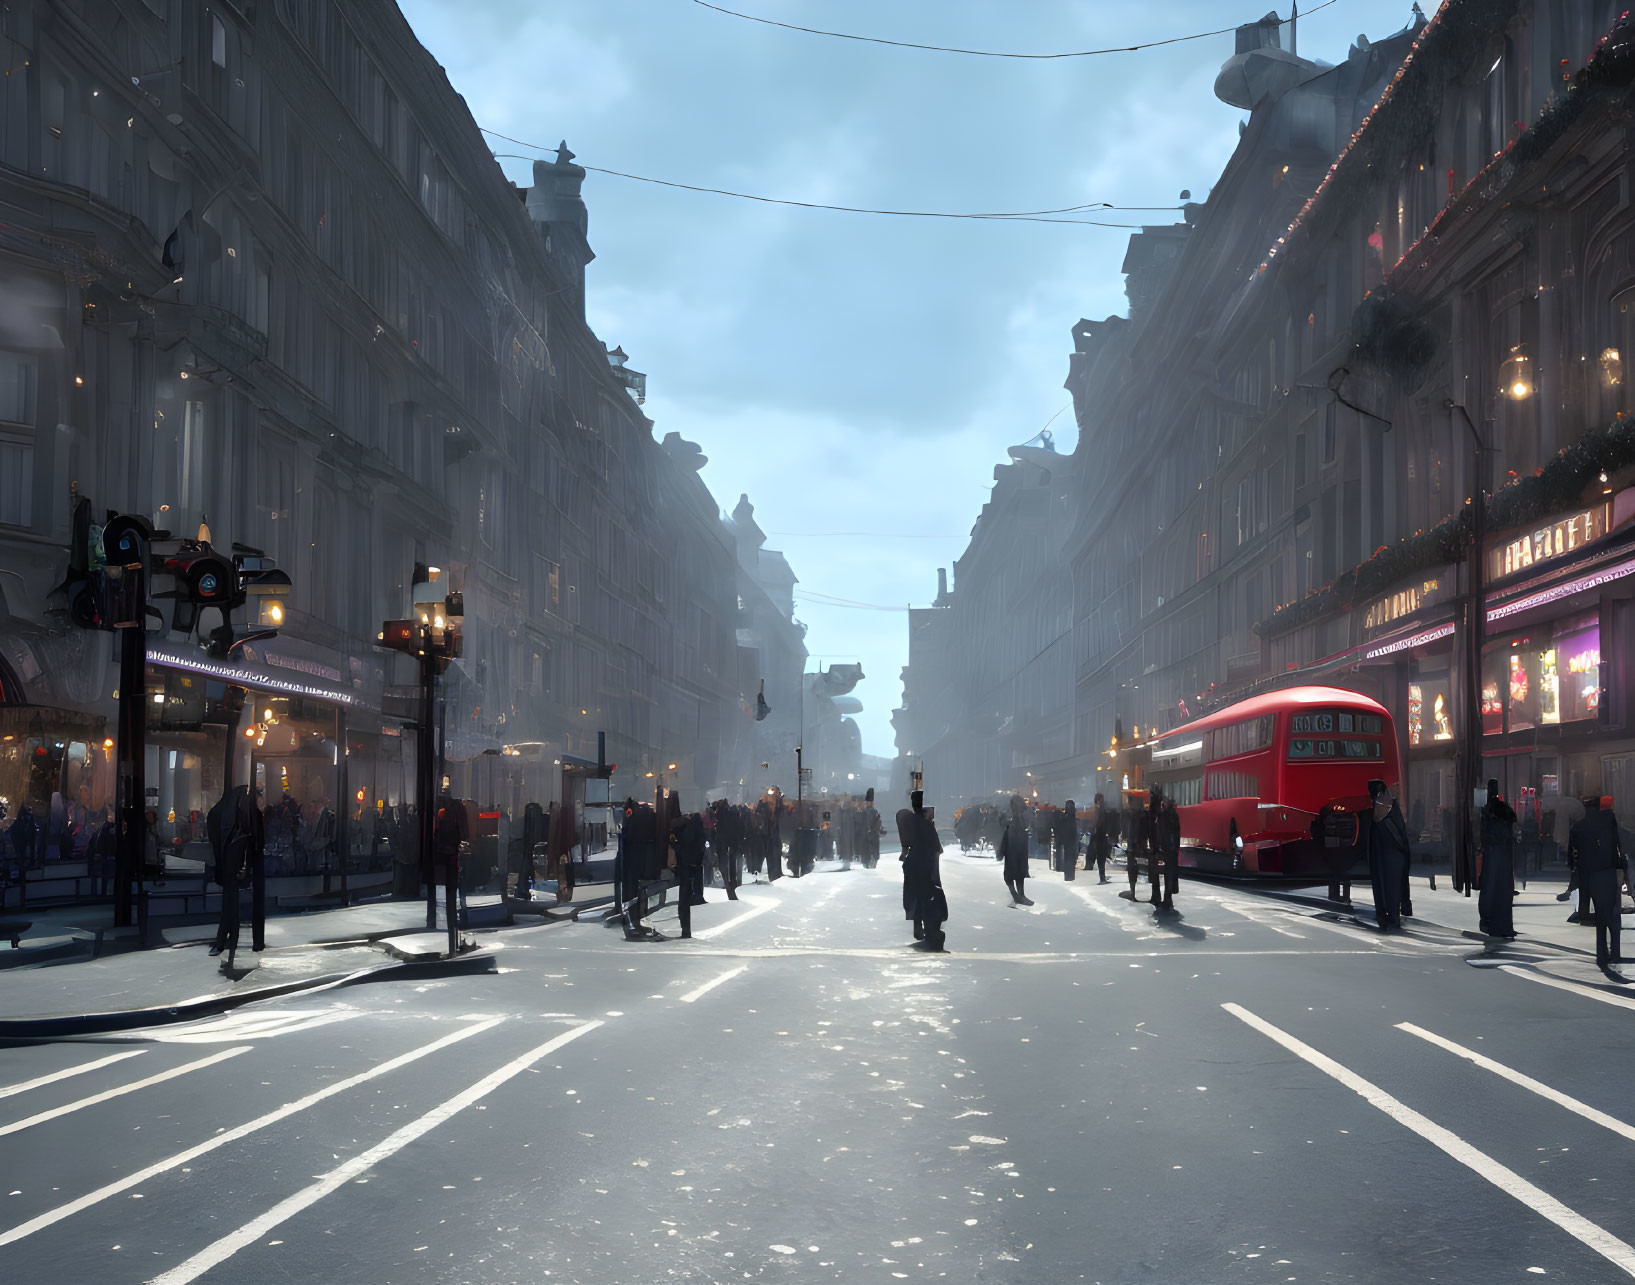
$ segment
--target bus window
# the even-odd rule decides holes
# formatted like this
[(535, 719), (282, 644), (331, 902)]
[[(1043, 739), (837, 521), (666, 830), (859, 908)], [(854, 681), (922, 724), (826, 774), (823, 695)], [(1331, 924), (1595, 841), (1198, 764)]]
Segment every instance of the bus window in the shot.
[(1344, 760), (1359, 761), (1380, 760), (1382, 756), (1382, 743), (1378, 740), (1343, 738), (1309, 738), (1291, 737), (1288, 750), (1288, 758), (1292, 761), (1321, 761)]
[(1253, 774), (1230, 771), (1213, 771), (1208, 774), (1208, 795), (1209, 799), (1259, 798), (1258, 777)]

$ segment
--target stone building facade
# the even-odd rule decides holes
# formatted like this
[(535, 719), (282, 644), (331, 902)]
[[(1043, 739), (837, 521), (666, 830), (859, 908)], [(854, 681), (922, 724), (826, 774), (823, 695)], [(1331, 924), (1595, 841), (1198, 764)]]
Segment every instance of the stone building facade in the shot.
[[(661, 444), (638, 406), (641, 382), (584, 322), (587, 217), (571, 152), (536, 164), (530, 189), (506, 182), (466, 107), (390, 0), (14, 0), (0, 18), (0, 313), (0, 792), (38, 803), (46, 785), (94, 812), (110, 803), (114, 678), (109, 635), (73, 629), (62, 609), (72, 487), (104, 511), (139, 512), (180, 536), (207, 522), (217, 548), (235, 540), (264, 549), (295, 582), (283, 633), (246, 649), (248, 683), (277, 718), (255, 767), (270, 800), (336, 814), (342, 851), (377, 861), (384, 815), (413, 800), (406, 662), (374, 646), (381, 620), (408, 614), (413, 565), (436, 564), (465, 596), (465, 655), (448, 674), (447, 755), (461, 791), (510, 808), (552, 795), (562, 754), (594, 756), (600, 730), (624, 778), (676, 762), (671, 781), (700, 792), (725, 782), (746, 732), (735, 632), (735, 542), (698, 475), (703, 455), (673, 434)], [(153, 639), (148, 785), (166, 840), (188, 838), (219, 787), (222, 684), (192, 638)]]
[[(1626, 427), (1635, 263), (1628, 196), (1630, 30), (1612, 0), (1455, 0), (1377, 43), (1360, 39), (1336, 67), (1307, 62), (1286, 49), (1275, 22), (1241, 28), (1216, 93), (1248, 113), (1239, 144), (1206, 202), (1186, 207), (1184, 224), (1137, 233), (1126, 261), (1130, 315), (1076, 324), (1068, 382), (1080, 427), (1072, 524), (1060, 551), (1072, 581), (1072, 687), (1055, 694), (1074, 713), (1071, 760), (1055, 767), (1067, 790), (1118, 789), (1118, 761), (1106, 755), (1116, 728), (1129, 740), (1270, 687), (1320, 680), (1379, 697), (1396, 717), (1411, 824), (1432, 845), (1449, 839), (1459, 778), (1453, 754), (1467, 713), (1482, 718), (1483, 759), (1468, 776), (1497, 775), (1512, 798), (1603, 790), (1633, 815), (1630, 703), (1635, 457)], [(1471, 512), (1481, 489), (1490, 494), (1482, 559), (1482, 659), (1469, 664)], [(916, 671), (908, 683), (912, 740), (928, 715), (955, 726), (964, 716), (957, 688), (933, 696)], [(953, 599), (984, 590), (963, 572)]]

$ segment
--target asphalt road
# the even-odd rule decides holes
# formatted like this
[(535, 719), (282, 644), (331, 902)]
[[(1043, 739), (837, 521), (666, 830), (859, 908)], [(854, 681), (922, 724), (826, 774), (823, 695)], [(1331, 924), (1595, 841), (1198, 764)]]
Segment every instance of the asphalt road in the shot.
[(218, 1020), (137, 1037), (0, 1048), (0, 1277), (7, 1282), (730, 1282), (1314, 1282), (1617, 1281), (1635, 1276), (1635, 1108), (1628, 1091), (1635, 1003), (1467, 962), (1474, 944), (1433, 928), (1385, 939), (1235, 890), (1183, 884), (1178, 917), (1160, 918), (1086, 875), (1032, 879), (1033, 909), (1010, 908), (994, 861), (951, 856), (943, 864), (952, 910), (948, 955), (910, 951), (896, 862), (755, 887), (695, 912), (695, 940), (632, 945), (596, 924), (502, 933), (502, 973), (254, 1006)]

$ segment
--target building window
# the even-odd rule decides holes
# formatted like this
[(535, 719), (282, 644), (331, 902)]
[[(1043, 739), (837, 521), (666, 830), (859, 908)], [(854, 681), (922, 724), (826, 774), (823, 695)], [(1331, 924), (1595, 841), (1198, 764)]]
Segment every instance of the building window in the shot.
[(215, 66), (223, 68), (227, 67), (227, 51), (226, 30), (224, 25), (217, 16), (212, 15), (210, 20), (211, 38), (211, 61)]
[(34, 356), (0, 350), (0, 525), (32, 526), (32, 499), (34, 484), (33, 454), (35, 431), (37, 365)]

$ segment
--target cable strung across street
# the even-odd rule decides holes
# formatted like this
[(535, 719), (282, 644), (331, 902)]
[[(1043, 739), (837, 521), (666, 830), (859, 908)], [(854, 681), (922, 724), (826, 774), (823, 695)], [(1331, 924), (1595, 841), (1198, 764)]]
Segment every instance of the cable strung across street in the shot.
[[(904, 41), (802, 26), (728, 9), (705, 0), (692, 0), (699, 6), (730, 17), (807, 34), (900, 48), (989, 58), (1031, 60), (1056, 60), (1132, 52), (1189, 42), (1234, 32), (1240, 24), (1208, 31), (1124, 45), (1086, 50), (1036, 53), (983, 50)], [(1307, 11), (1308, 15), (1330, 6), (1339, 0), (1325, 0)]]

